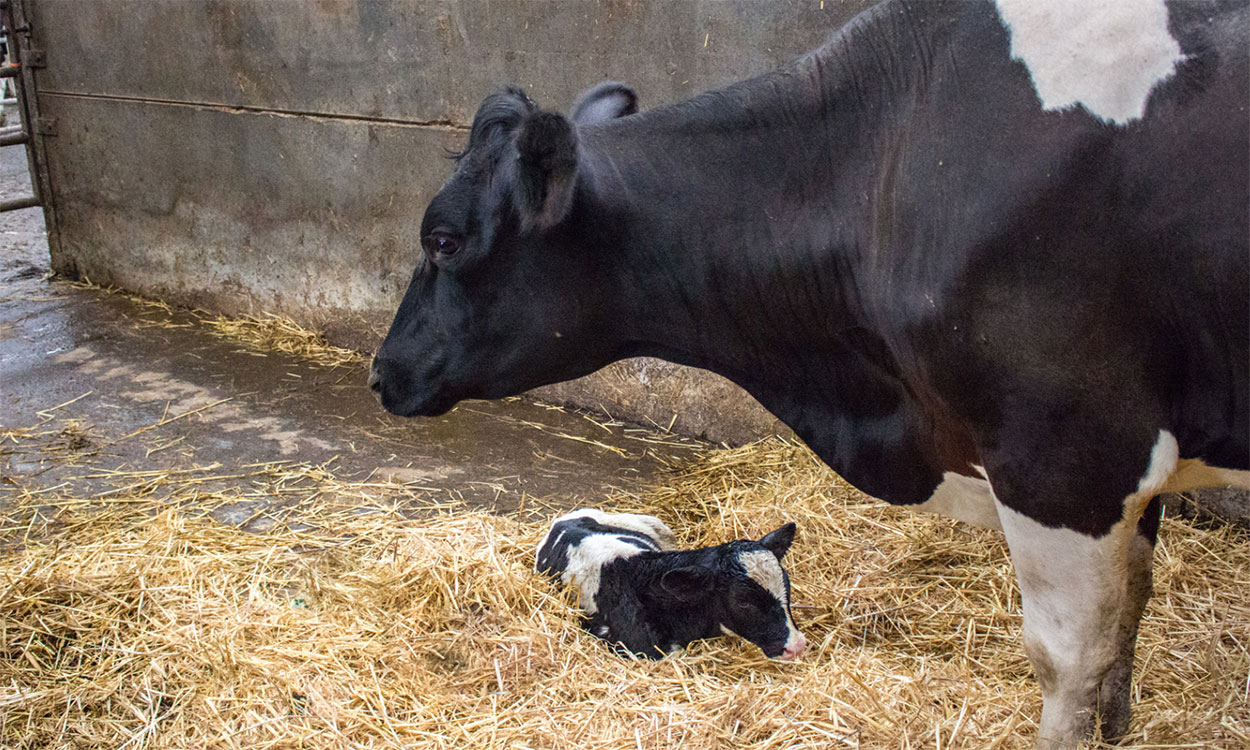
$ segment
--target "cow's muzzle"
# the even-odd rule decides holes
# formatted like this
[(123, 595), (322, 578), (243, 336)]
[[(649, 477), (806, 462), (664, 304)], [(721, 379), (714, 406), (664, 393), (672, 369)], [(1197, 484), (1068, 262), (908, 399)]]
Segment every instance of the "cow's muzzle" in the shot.
[(397, 416), (405, 417), (426, 416), (438, 416), (450, 410), (460, 400), (455, 394), (439, 386), (438, 371), (432, 368), (433, 374), (421, 373), (416, 376), (406, 367), (387, 356), (379, 355), (372, 360), (367, 383), (385, 410)]

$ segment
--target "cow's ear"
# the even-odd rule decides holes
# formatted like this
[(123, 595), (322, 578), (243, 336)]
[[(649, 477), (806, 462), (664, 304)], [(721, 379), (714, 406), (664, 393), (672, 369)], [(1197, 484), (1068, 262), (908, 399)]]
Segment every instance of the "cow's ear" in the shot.
[(797, 527), (795, 523), (791, 522), (784, 525), (763, 537), (759, 542), (764, 548), (772, 552), (778, 560), (782, 559), (790, 547), (794, 539)]
[(567, 216), (572, 204), (577, 162), (577, 142), (575, 130), (570, 122), (557, 112), (538, 111), (525, 118), (521, 124), (517, 139), (518, 161), (516, 198), (524, 229), (545, 229), (556, 225)]
[(661, 586), (664, 592), (684, 602), (693, 602), (705, 598), (711, 589), (713, 581), (713, 574), (709, 569), (693, 566), (687, 566), (666, 571), (661, 578)]
[(572, 120), (578, 127), (638, 113), (638, 101), (636, 93), (630, 88), (619, 82), (607, 81), (596, 85), (581, 95), (572, 108)]

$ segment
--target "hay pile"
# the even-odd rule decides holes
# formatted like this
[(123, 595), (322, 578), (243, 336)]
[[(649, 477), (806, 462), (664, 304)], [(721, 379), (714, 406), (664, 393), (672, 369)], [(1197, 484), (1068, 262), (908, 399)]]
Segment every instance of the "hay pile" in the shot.
[(229, 317), (195, 310), (190, 313), (197, 317), (206, 330), (213, 335), (234, 342), (238, 342), (258, 351), (278, 351), (329, 367), (348, 365), (357, 365), (366, 361), (366, 357), (358, 351), (330, 344), (322, 334), (306, 329), (288, 318), (266, 313), (256, 316), (248, 315)]
[[(768, 662), (751, 645), (726, 639), (698, 643), (682, 657), (654, 663), (624, 661), (578, 629), (572, 599), (530, 572), (534, 548), (555, 509), (535, 511), (525, 519), (495, 517), (463, 509), (435, 511), (415, 519), (323, 492), (300, 507), (300, 516), (256, 534), (163, 508), (178, 502), (119, 498), (102, 508), (67, 502), (41, 510), (57, 521), (30, 535), (10, 512), (0, 564), (0, 746), (16, 748), (770, 748), (1026, 748), (1040, 710), (1040, 697), (1019, 643), (1019, 607), (1005, 547), (996, 535), (888, 508), (851, 490), (800, 448), (769, 442), (709, 455), (652, 493), (612, 499), (612, 508), (659, 514), (692, 546), (763, 533), (788, 519), (801, 530), (788, 558), (799, 625), (812, 645), (799, 664)], [(1136, 713), (1129, 747), (1241, 747), (1250, 741), (1250, 538), (1230, 528), (1208, 531), (1168, 520), (1157, 557), (1157, 595), (1147, 611), (1139, 654)]]

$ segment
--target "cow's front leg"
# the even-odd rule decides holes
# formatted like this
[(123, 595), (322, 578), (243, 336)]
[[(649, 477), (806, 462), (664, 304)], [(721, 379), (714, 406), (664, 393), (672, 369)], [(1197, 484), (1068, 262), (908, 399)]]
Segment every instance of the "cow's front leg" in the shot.
[(999, 503), (999, 514), (1022, 592), (1024, 645), (1042, 688), (1044, 702), (1036, 747), (1045, 750), (1072, 748), (1091, 737), (1099, 715), (1104, 739), (1117, 739), (1127, 731), (1130, 712), (1132, 663), (1140, 618), (1152, 590), (1152, 559), (1158, 520), (1158, 503), (1151, 503), (1141, 516), (1142, 499), (1130, 497), (1125, 502), (1125, 518), (1102, 537), (1093, 537), (1066, 529), (1048, 528)]
[(1157, 497), (1149, 506), (1138, 525), (1137, 532), (1128, 550), (1127, 599), (1121, 615), (1117, 638), (1115, 660), (1101, 684), (1099, 699), (1099, 711), (1102, 735), (1106, 741), (1121, 738), (1128, 731), (1131, 703), (1131, 680), (1135, 647), (1140, 619), (1153, 590), (1152, 563), (1160, 516), (1160, 503)]
[[(1171, 433), (1160, 431), (1148, 459), (1137, 465), (1120, 463), (1118, 483), (1107, 471), (1116, 452), (1111, 451), (1084, 466), (1070, 466), (1063, 472), (1052, 466), (1045, 472), (1022, 476), (1004, 468), (997, 479), (992, 468), (989, 477), (1022, 595), (1024, 644), (1043, 693), (1043, 708), (1036, 747), (1046, 750), (1073, 748), (1092, 737), (1102, 702), (1105, 733), (1119, 736), (1127, 727), (1132, 662), (1138, 624), (1151, 589), (1150, 568), (1159, 507), (1152, 499), (1166, 484), (1178, 464), (1178, 445)], [(1106, 490), (1124, 482), (1125, 473), (1139, 477), (1135, 490), (1115, 500)], [(1088, 534), (1074, 530), (1080, 524)]]
[(1093, 538), (1071, 530), (1048, 528), (1000, 504), (999, 511), (1022, 595), (1024, 645), (1042, 689), (1043, 707), (1036, 747), (1046, 750), (1072, 748), (1092, 736), (1097, 711), (1100, 686), (1115, 661), (1118, 630), (1127, 604), (1127, 579), (1124, 553), (1127, 546), (1123, 531), (1115, 529), (1105, 537)]

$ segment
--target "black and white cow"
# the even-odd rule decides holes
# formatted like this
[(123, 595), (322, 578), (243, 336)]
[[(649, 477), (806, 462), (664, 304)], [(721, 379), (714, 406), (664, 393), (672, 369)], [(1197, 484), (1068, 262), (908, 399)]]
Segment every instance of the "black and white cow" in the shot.
[(796, 529), (792, 522), (757, 540), (739, 540), (711, 547), (689, 550), (674, 550), (672, 531), (658, 518), (639, 514), (607, 513), (594, 509), (581, 509), (557, 518), (537, 549), (535, 570), (576, 587), (585, 616), (581, 624), (587, 630), (630, 654), (658, 658), (681, 649), (695, 640), (726, 634), (737, 635), (757, 645), (769, 658), (795, 659), (806, 649), (806, 640), (794, 625), (790, 607), (790, 583), (781, 561), (792, 543)]
[(1250, 73), (1250, 13), (1245, 0), (886, 1), (862, 14), (819, 48), (777, 72), (640, 114), (633, 91), (617, 83), (595, 86), (564, 118), (509, 88), (484, 100), (451, 179), (427, 207), (422, 228), (423, 257), (373, 364), (371, 382), (386, 409), (401, 415), (437, 415), (464, 398), (496, 398), (585, 374), (621, 358), (647, 354), (716, 371), (743, 386), (853, 485), (887, 501), (951, 514), (1004, 531), (1022, 590), (1025, 645), (1044, 693), (1038, 745), (1069, 748), (1101, 726), (1105, 737), (1120, 736), (1128, 727), (1131, 668), (1139, 618), (1149, 596), (1159, 493), (1212, 484), (1250, 485)]

